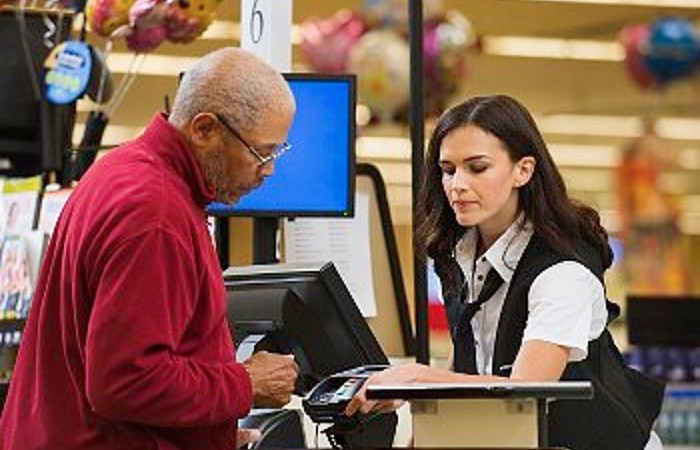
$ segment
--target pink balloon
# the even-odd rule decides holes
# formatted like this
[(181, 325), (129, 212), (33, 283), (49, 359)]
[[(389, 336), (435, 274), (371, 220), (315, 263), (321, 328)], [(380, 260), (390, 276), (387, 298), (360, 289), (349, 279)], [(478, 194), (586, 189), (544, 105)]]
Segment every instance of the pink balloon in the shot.
[(167, 38), (168, 30), (165, 23), (165, 19), (168, 6), (164, 0), (136, 0), (129, 10), (130, 29), (126, 38), (127, 45), (130, 50), (138, 52), (147, 52), (153, 50), (158, 46)]
[(131, 33), (126, 38), (128, 48), (134, 52), (143, 53), (153, 50), (161, 44), (167, 38), (167, 28), (161, 25), (145, 28), (139, 28), (133, 29)]
[(347, 71), (349, 54), (351, 49), (367, 29), (361, 16), (349, 10), (340, 10), (330, 18), (325, 20), (312, 20), (304, 22), (300, 28), (302, 40), (300, 46), (302, 53), (315, 72), (335, 74)]
[(649, 35), (649, 27), (646, 25), (638, 25), (623, 28), (620, 34), (620, 38), (625, 50), (625, 66), (629, 75), (638, 86), (643, 89), (649, 89), (658, 86), (658, 81), (651, 72), (650, 73), (644, 64), (641, 49), (644, 44), (648, 39)]

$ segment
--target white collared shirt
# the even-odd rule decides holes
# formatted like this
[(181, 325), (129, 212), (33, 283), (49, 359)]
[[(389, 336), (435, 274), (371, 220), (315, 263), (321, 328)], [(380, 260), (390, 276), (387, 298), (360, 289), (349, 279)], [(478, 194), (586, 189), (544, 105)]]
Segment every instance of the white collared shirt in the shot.
[[(606, 326), (607, 314), (603, 284), (587, 267), (576, 261), (564, 261), (549, 267), (535, 278), (528, 294), (528, 320), (522, 341), (541, 340), (570, 348), (569, 362), (586, 359), (588, 341), (598, 338)], [(477, 369), (480, 374), (492, 375), (492, 361), (499, 318), (515, 269), (533, 233), (533, 225), (520, 216), (496, 241), (483, 255), (476, 260), (477, 230), (474, 226), (467, 230), (455, 249), (455, 256), (466, 278), (468, 287), (467, 301), (472, 302), (476, 300), (489, 270), (493, 267), (505, 281), (492, 297), (483, 304), (471, 321), (476, 348), (476, 359)]]

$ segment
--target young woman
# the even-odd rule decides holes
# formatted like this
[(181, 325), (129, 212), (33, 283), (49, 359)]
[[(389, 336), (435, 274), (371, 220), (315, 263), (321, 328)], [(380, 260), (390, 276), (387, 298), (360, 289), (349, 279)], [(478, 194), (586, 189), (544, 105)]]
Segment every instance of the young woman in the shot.
[[(588, 380), (594, 384), (595, 396), (591, 401), (560, 401), (553, 403), (548, 415), (550, 444), (561, 445), (574, 450), (594, 449), (637, 450), (662, 448), (651, 428), (661, 406), (663, 386), (626, 367), (605, 325), (619, 314), (619, 308), (606, 300), (603, 273), (612, 263), (612, 253), (597, 212), (572, 200), (530, 113), (519, 103), (508, 96), (475, 97), (450, 109), (439, 119), (429, 143), (421, 201), (422, 215), (419, 234), (427, 255), (433, 259), (442, 286), (453, 344), (452, 371), (416, 364), (394, 367), (371, 377), (367, 383), (457, 382), (500, 380), (506, 379), (531, 381)], [(348, 414), (393, 408), (393, 403), (367, 401), (362, 390), (347, 408)]]

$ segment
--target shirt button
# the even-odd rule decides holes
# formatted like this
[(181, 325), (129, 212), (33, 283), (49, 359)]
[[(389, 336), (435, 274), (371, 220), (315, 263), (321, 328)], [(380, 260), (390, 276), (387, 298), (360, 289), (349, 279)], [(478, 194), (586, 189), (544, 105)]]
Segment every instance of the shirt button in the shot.
[(484, 276), (480, 274), (480, 275), (477, 276), (477, 278), (480, 282), (481, 281), (484, 279)]
[(481, 261), (481, 262), (485, 262), (486, 261), (486, 257), (484, 256), (482, 256)]

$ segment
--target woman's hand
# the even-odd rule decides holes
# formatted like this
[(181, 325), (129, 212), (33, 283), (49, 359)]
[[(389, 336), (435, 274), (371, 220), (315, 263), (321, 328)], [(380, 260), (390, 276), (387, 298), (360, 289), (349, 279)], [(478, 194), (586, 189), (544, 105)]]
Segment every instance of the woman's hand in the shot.
[(366, 397), (367, 386), (371, 385), (394, 384), (407, 384), (417, 382), (421, 380), (422, 375), (429, 367), (419, 364), (406, 364), (408, 365), (395, 366), (370, 376), (345, 409), (345, 414), (350, 417), (359, 411), (364, 414), (372, 412), (387, 412), (396, 410), (405, 402), (401, 400), (368, 400)]

